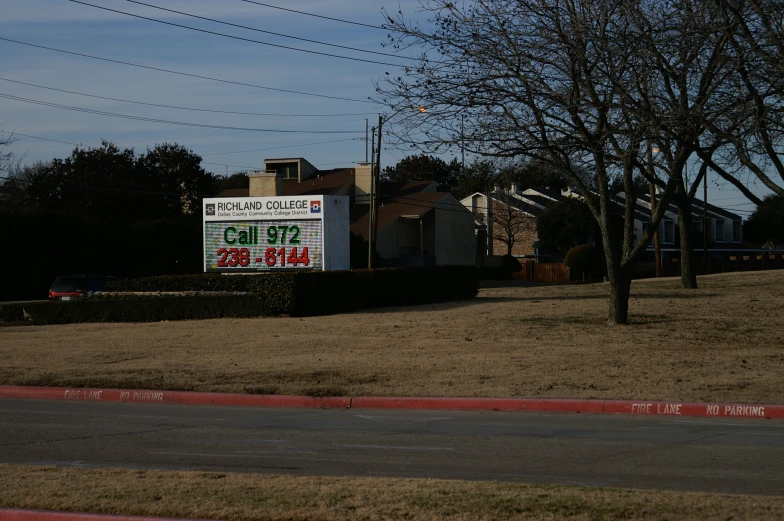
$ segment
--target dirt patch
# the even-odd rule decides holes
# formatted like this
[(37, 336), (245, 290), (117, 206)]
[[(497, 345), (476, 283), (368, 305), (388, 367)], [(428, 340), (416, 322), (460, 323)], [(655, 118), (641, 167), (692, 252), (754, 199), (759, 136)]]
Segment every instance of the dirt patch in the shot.
[(476, 299), (464, 302), (378, 310), (325, 317), (236, 319), (132, 324), (85, 324), (58, 326), (0, 328), (0, 384), (140, 388), (311, 395), (476, 396), (507, 396), (709, 401), (784, 402), (784, 316), (779, 312), (784, 301), (784, 270), (717, 275), (699, 278), (699, 290), (682, 290), (677, 279), (636, 281), (632, 286), (630, 326), (605, 326), (607, 284), (558, 286), (500, 285), (482, 290)]
[(251, 474), (85, 469), (0, 465), (0, 506), (100, 513), (248, 521), (263, 520), (369, 520), (394, 519), (423, 520), (441, 519), (462, 520), (492, 520), (499, 519), (532, 520), (546, 519), (555, 520), (692, 520), (715, 519), (751, 520), (780, 519), (784, 516), (784, 502), (781, 497), (739, 496), (710, 494), (583, 488), (502, 483), (412, 479), (305, 477)]

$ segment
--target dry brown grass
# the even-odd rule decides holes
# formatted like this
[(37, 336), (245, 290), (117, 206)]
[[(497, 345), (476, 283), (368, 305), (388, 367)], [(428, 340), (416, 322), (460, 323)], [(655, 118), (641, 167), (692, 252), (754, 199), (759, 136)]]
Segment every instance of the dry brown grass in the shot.
[(0, 506), (133, 515), (144, 515), (235, 520), (378, 520), (397, 519), (420, 520), (444, 519), (457, 520), (490, 520), (503, 519), (526, 520), (694, 520), (715, 519), (752, 520), (783, 519), (784, 503), (781, 497), (739, 496), (710, 494), (585, 488), (501, 483), (412, 479), (308, 477), (249, 474), (56, 468), (0, 465)]
[(145, 388), (290, 394), (481, 396), (517, 396), (765, 402), (784, 402), (784, 270), (700, 277), (700, 290), (681, 290), (677, 279), (637, 281), (633, 285), (630, 306), (632, 326), (605, 326), (607, 284), (484, 288), (475, 300), (457, 303), (377, 310), (327, 317), (234, 319), (136, 324), (87, 324), (60, 326), (0, 328), (0, 384)]

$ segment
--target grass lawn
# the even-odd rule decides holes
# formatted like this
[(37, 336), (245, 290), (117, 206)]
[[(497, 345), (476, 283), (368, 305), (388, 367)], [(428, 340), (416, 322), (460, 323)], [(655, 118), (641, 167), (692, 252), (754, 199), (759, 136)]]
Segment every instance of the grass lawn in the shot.
[(482, 288), (476, 300), (406, 308), (388, 308), (326, 317), (236, 319), (130, 324), (92, 324), (0, 328), (0, 384), (141, 388), (291, 394), (563, 397), (784, 403), (784, 270), (701, 276), (698, 290), (680, 290), (678, 279), (634, 281), (630, 306), (631, 326), (605, 326), (608, 285), (516, 286)]
[(715, 519), (750, 520), (783, 519), (784, 503), (781, 497), (747, 496), (651, 491), (604, 489), (483, 482), (414, 479), (306, 477), (250, 474), (57, 468), (0, 465), (0, 507), (25, 508), (248, 521), (263, 520), (370, 520), (396, 519), (419, 520), (445, 519), (456, 520), (490, 520), (503, 519), (526, 520), (694, 520)]

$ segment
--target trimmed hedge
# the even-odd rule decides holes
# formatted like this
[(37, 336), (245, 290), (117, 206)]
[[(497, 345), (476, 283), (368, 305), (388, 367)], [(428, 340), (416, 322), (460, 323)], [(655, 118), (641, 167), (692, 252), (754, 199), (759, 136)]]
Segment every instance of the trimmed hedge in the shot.
[(56, 301), (6, 305), (0, 307), (0, 313), (5, 321), (15, 323), (26, 321), (27, 316), (33, 325), (40, 325), (97, 322), (143, 322), (177, 320), (240, 317), (253, 317), (269, 314), (262, 300), (253, 295), (223, 295), (219, 296), (149, 297), (125, 297), (121, 298), (89, 297), (67, 302)]
[(79, 299), (69, 302), (46, 302), (0, 306), (0, 315), (4, 321), (17, 322), (24, 320), (22, 309), (34, 324), (55, 324), (79, 322), (132, 322), (233, 317), (272, 316), (283, 314), (298, 316), (326, 315), (374, 307), (414, 305), (471, 298), (478, 293), (478, 270), (473, 267), (417, 267), (333, 272), (294, 272), (228, 276), (213, 274), (179, 275), (148, 277), (110, 283), (106, 290), (121, 292), (145, 292), (212, 291), (247, 294), (179, 296), (117, 296), (105, 295)]

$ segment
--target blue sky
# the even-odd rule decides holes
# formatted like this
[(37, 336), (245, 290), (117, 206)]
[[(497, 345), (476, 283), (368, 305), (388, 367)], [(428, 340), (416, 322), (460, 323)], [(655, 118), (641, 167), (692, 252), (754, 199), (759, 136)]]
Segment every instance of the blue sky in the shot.
[[(376, 123), (379, 105), (290, 94), (221, 83), (113, 64), (0, 41), (3, 63), (0, 78), (88, 94), (150, 103), (216, 110), (284, 114), (276, 117), (206, 113), (136, 105), (73, 95), (0, 80), (0, 94), (120, 114), (201, 124), (264, 129), (351, 132), (342, 134), (258, 132), (187, 127), (87, 114), (0, 98), (0, 129), (18, 134), (12, 150), (28, 162), (68, 156), (74, 145), (31, 138), (20, 134), (93, 146), (105, 139), (140, 152), (161, 142), (179, 142), (203, 156), (205, 169), (219, 173), (262, 168), (264, 158), (291, 156), (304, 157), (321, 169), (348, 166), (365, 159), (365, 120)], [(320, 56), (218, 37), (117, 14), (63, 0), (0, 0), (0, 37), (134, 63), (263, 86), (362, 100), (374, 95), (373, 80), (386, 73), (401, 73), (397, 67)], [(395, 52), (385, 47), (387, 31), (312, 17), (235, 0), (150, 0), (146, 3), (270, 31), (378, 52)], [(172, 22), (281, 45), (384, 62), (401, 63), (405, 60), (330, 47), (207, 22), (150, 8), (122, 0), (86, 0), (97, 5)], [(373, 25), (382, 25), (382, 1), (334, 0), (265, 0), (267, 4)], [(709, 201), (747, 216), (755, 208), (733, 188), (709, 175)], [(415, 14), (417, 0), (400, 0), (385, 5), (389, 10)], [(382, 152), (382, 166), (395, 163), (407, 153), (390, 147)], [(298, 117), (294, 114), (330, 114), (330, 117)], [(766, 191), (758, 185), (753, 191), (764, 195)]]
[[(322, 169), (348, 165), (365, 159), (364, 131), (366, 118), (377, 122), (378, 105), (297, 95), (213, 82), (87, 59), (0, 41), (3, 63), (0, 78), (112, 98), (217, 110), (283, 114), (279, 116), (213, 114), (135, 105), (68, 94), (0, 80), (0, 94), (122, 114), (195, 123), (248, 128), (352, 132), (339, 134), (256, 132), (183, 127), (74, 112), (0, 98), (0, 129), (18, 134), (13, 152), (26, 155), (26, 161), (68, 156), (73, 146), (18, 135), (22, 134), (94, 146), (104, 139), (141, 151), (162, 142), (178, 142), (203, 155), (207, 170), (222, 173), (262, 167), (265, 157), (303, 156)], [(87, 54), (239, 82), (366, 101), (374, 93), (372, 80), (395, 67), (308, 54), (204, 34), (116, 14), (62, 0), (0, 1), (0, 33), (1, 37)], [(382, 45), (386, 39), (386, 31), (311, 17), (234, 0), (152, 0), (146, 3), (261, 29), (368, 50), (388, 52)], [(318, 45), (202, 21), (118, 0), (93, 0), (93, 4), (173, 22), (282, 45), (397, 64), (399, 59)], [(340, 0), (284, 2), (269, 0), (269, 4), (375, 25), (382, 25), (381, 3)], [(331, 117), (297, 117), (293, 114), (331, 114)], [(397, 158), (387, 154), (384, 163), (397, 162)]]

